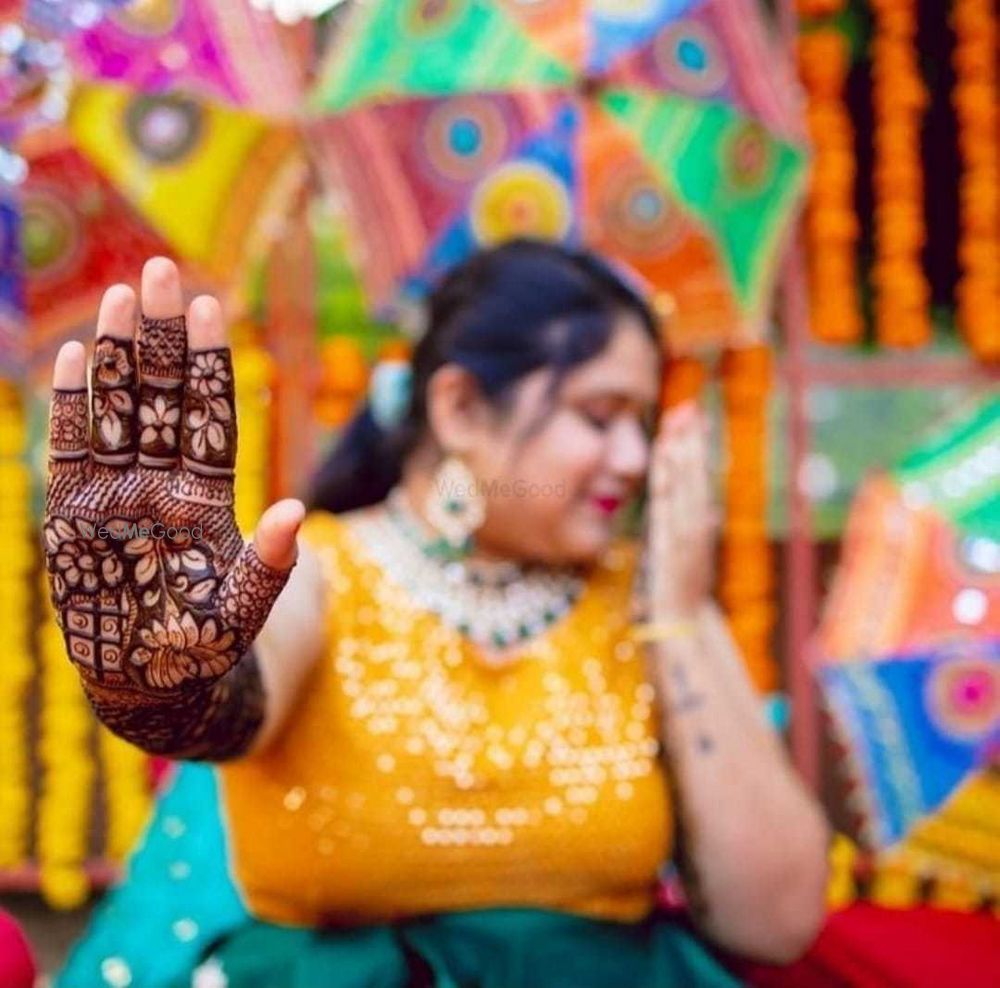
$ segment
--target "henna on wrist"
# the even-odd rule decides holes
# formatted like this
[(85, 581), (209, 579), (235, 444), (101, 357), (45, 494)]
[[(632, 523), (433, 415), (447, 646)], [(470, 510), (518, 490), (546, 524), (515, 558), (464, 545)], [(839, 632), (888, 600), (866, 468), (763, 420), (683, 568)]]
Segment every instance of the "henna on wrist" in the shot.
[(151, 698), (146, 694), (134, 692), (125, 704), (120, 693), (91, 683), (86, 689), (88, 698), (101, 721), (114, 733), (150, 753), (177, 759), (223, 761), (240, 757), (248, 751), (265, 717), (265, 695), (257, 657), (252, 647), (237, 664), (218, 681), (195, 689), (180, 690), (174, 695)]

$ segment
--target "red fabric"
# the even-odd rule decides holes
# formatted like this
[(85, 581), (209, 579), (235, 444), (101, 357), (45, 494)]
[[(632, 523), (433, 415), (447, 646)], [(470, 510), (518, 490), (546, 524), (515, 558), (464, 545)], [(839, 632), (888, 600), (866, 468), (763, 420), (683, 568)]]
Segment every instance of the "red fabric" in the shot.
[(20, 928), (9, 914), (0, 909), (0, 984), (5, 988), (32, 988), (36, 975), (36, 966), (27, 941)]
[(739, 972), (754, 988), (959, 988), (996, 988), (1000, 983), (1000, 920), (984, 913), (970, 914), (923, 907), (904, 910), (886, 909), (867, 903), (858, 903), (831, 915), (814, 946), (802, 960), (788, 967), (740, 964)]

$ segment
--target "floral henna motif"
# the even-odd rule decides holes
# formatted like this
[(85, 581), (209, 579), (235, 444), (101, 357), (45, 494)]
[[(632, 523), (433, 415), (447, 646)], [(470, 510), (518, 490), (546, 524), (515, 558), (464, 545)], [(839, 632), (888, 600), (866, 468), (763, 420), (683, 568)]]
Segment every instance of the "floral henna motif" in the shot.
[(92, 368), (92, 402), (91, 443), (95, 462), (111, 465), (128, 465), (133, 459), (137, 449), (137, 439), (133, 422), (137, 401), (137, 382), (132, 340), (103, 336), (96, 344)]
[(237, 432), (235, 415), (234, 386), (230, 352), (228, 348), (189, 351), (183, 415), (184, 425), (181, 448), (185, 466), (194, 472), (212, 476), (231, 476), (235, 463)]
[(113, 730), (144, 749), (182, 757), (225, 758), (245, 751), (263, 718), (264, 694), (256, 661), (247, 655), (291, 571), (269, 568), (240, 534), (233, 510), (233, 469), (237, 444), (232, 366), (229, 348), (187, 352), (183, 320), (143, 320), (135, 352), (130, 340), (101, 336), (96, 345), (91, 375), (93, 396), (88, 409), (87, 389), (55, 390), (51, 404), (49, 476), (43, 537), (51, 598), (69, 655), (99, 716)]
[(155, 468), (166, 468), (176, 466), (179, 442), (186, 354), (186, 327), (184, 316), (166, 319), (154, 319), (144, 315), (141, 319), (137, 344), (140, 378), (139, 405), (139, 463)]
[(138, 744), (150, 753), (188, 760), (222, 761), (238, 757), (249, 749), (264, 719), (266, 699), (257, 657), (251, 647), (238, 664), (216, 683), (176, 700), (154, 703), (140, 696), (135, 703), (123, 705), (117, 692), (95, 687), (88, 692), (89, 699), (101, 721), (117, 734)]

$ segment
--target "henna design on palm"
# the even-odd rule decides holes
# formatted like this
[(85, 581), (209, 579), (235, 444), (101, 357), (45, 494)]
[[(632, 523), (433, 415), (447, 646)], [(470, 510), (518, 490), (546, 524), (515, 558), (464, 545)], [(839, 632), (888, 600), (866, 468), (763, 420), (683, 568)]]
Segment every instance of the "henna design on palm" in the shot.
[(207, 710), (230, 704), (233, 676), (220, 685), (251, 645), (292, 571), (268, 567), (241, 535), (235, 521), (233, 490), (237, 435), (231, 354), (228, 347), (188, 351), (184, 318), (157, 320), (142, 318), (137, 340), (99, 336), (93, 356), (89, 420), (86, 390), (55, 390), (51, 403), (49, 473), (43, 538), (51, 597), (70, 657), (80, 671), (92, 701), (106, 704), (110, 691), (128, 690), (148, 698), (185, 694), (201, 686)]

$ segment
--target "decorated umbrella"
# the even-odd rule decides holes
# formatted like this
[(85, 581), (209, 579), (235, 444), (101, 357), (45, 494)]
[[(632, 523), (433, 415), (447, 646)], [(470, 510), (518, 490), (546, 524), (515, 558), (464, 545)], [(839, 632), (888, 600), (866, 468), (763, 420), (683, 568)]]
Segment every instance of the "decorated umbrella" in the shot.
[(793, 86), (751, 0), (655, 0), (624, 4), (578, 0), (386, 0), (357, 7), (331, 52), (315, 94), (314, 107), (330, 116), (313, 128), (319, 168), (345, 206), (368, 295), (377, 312), (392, 311), (421, 293), (442, 270), (478, 246), (521, 234), (584, 242), (625, 260), (647, 278), (659, 295), (674, 346), (688, 351), (724, 343), (757, 342), (764, 333), (775, 264), (801, 189), (804, 168), (797, 119), (788, 101)]
[(846, 530), (843, 557), (820, 628), (820, 680), (840, 743), (857, 828), (867, 846), (917, 872), (961, 871), (974, 887), (1000, 892), (1000, 814), (1000, 506), (1000, 400), (992, 397), (959, 417), (945, 430), (907, 456), (895, 470), (870, 480), (859, 495)]
[[(47, 1), (27, 6), (20, 21), (0, 26), (0, 46), (4, 54), (5, 113), (0, 118), (0, 134), (11, 151), (0, 153), (0, 174), (24, 186), (7, 197), (22, 204), (26, 257), (14, 264), (26, 280), (26, 314), (32, 326), (30, 354), (43, 366), (64, 338), (92, 316), (101, 289), (113, 281), (134, 278), (144, 258), (155, 252), (172, 255), (188, 269), (188, 282), (223, 293), (239, 293), (247, 262), (264, 251), (307, 176), (304, 155), (289, 118), (300, 100), (305, 60), (300, 50), (309, 28), (289, 31), (247, 5), (211, 0), (137, 0), (129, 5)], [(8, 353), (20, 337), (4, 317), (1, 355), (12, 372), (17, 363)]]

